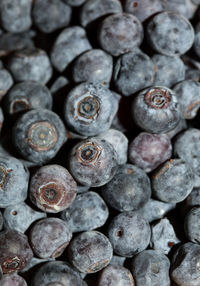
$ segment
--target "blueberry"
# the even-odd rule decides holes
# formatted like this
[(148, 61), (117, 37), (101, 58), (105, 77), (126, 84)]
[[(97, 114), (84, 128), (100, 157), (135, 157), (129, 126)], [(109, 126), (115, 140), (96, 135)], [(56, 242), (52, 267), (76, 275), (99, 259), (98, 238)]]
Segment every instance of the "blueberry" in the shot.
[(37, 285), (44, 286), (65, 286), (63, 285), (72, 286), (84, 286), (83, 280), (81, 278), (80, 274), (65, 262), (59, 261), (53, 261), (44, 264), (38, 269), (32, 279), (31, 284), (33, 286), (39, 286)]
[(31, 30), (29, 31), (17, 34), (9, 33), (10, 32), (1, 34), (0, 37), (0, 56), (4, 56), (8, 55), (12, 52), (19, 50), (28, 48), (32, 48), (34, 47), (34, 43), (32, 39), (35, 35), (35, 32)]
[(1, 210), (0, 212), (0, 232), (3, 228), (4, 222), (4, 220)]
[(198, 129), (192, 128), (188, 128), (187, 130), (179, 134), (176, 138), (174, 144), (174, 152), (176, 156), (177, 156), (188, 163), (192, 169), (194, 174), (200, 176), (200, 130)]
[(0, 133), (2, 128), (4, 121), (4, 116), (2, 108), (0, 106)]
[(134, 140), (130, 143), (129, 148), (129, 159), (132, 164), (134, 164), (145, 171), (146, 172), (150, 172), (156, 168), (162, 163), (171, 158), (172, 152), (172, 147), (171, 142), (168, 136), (164, 134), (153, 134), (145, 132), (141, 132), (136, 138), (135, 136)]
[(154, 85), (159, 85), (169, 87), (171, 87), (177, 83), (185, 79), (185, 66), (182, 60), (177, 56), (172, 57), (163, 55), (155, 54), (152, 58), (152, 60), (155, 66), (156, 71), (154, 81)]
[(58, 29), (61, 28), (68, 26), (69, 23), (71, 19), (71, 14), (72, 12), (71, 7), (64, 3), (63, 1), (59, 0), (35, 0), (33, 4), (33, 20), (36, 25), (39, 29), (41, 31), (45, 33), (49, 33), (53, 32)]
[(42, 258), (49, 258), (51, 257), (56, 258), (60, 256), (63, 252), (69, 243), (72, 237), (72, 234), (69, 228), (67, 223), (62, 220), (58, 218), (50, 217), (52, 218), (45, 218), (35, 223), (31, 228), (30, 234), (29, 236), (29, 240), (34, 253), (39, 257)]
[(5, 230), (7, 231), (0, 232), (0, 254), (1, 252), (0, 260), (0, 264), (4, 273), (6, 274), (22, 270), (29, 262), (32, 259), (33, 255), (32, 251), (28, 242), (28, 241), (27, 237), (23, 234), (14, 230)]
[(16, 204), (8, 207), (4, 209), (3, 215), (4, 223), (4, 228), (9, 229), (11, 229), (24, 233), (34, 221), (46, 217), (46, 213), (37, 211), (30, 207), (30, 206), (23, 202)]
[(144, 250), (144, 251), (140, 253), (135, 257), (133, 258), (132, 262), (131, 271), (135, 280), (137, 286), (155, 286), (159, 285), (166, 286), (170, 286), (170, 279), (169, 274), (170, 262), (168, 258), (163, 254), (158, 251), (152, 250)]
[(148, 177), (144, 171), (135, 166), (130, 164), (120, 165), (115, 175), (112, 180), (102, 187), (102, 195), (106, 202), (112, 207), (117, 210), (122, 212), (136, 210), (144, 206), (144, 205), (149, 199), (151, 195), (151, 188), (150, 181)]
[(29, 181), (29, 172), (24, 166), (21, 162), (21, 161), (13, 157), (2, 155), (0, 155), (0, 207), (3, 208), (7, 207), (11, 205), (14, 205), (25, 200), (27, 196), (28, 185)]
[(137, 51), (127, 53), (120, 56), (117, 60), (114, 67), (113, 80), (116, 87), (119, 92), (126, 96), (129, 96), (138, 91), (153, 84), (154, 76), (154, 66), (149, 56), (148, 56), (139, 50), (135, 50)]
[(200, 217), (200, 206), (195, 206), (197, 207), (193, 207), (187, 214), (184, 221), (184, 226), (185, 234), (190, 241), (199, 244), (200, 242), (200, 229), (199, 225)]
[(87, 192), (88, 192), (89, 188), (88, 186), (84, 186), (80, 184), (78, 184), (77, 187), (77, 193), (80, 194)]
[(83, 3), (87, 0), (63, 0), (63, 2), (68, 3), (66, 4), (70, 5), (74, 7), (79, 6), (83, 4), (85, 4)]
[(87, 81), (91, 82), (95, 82), (98, 81), (109, 85), (109, 83), (111, 79), (113, 67), (113, 61), (112, 56), (111, 56), (102, 50), (100, 49), (93, 49), (91, 50), (86, 52), (78, 57), (74, 63), (72, 71), (73, 80), (78, 83), (81, 82)]
[(152, 187), (153, 195), (160, 200), (164, 202), (177, 203), (183, 201), (191, 192), (193, 188), (194, 184), (194, 175), (190, 166), (185, 162), (181, 159), (172, 159), (174, 160), (169, 160), (165, 163), (160, 166), (153, 174), (151, 182), (152, 182)]
[(177, 126), (173, 129), (165, 133), (170, 139), (171, 139), (184, 130), (186, 130), (188, 126), (187, 121), (184, 119), (180, 119), (180, 120)]
[(70, 243), (68, 248), (69, 258), (70, 262), (81, 272), (86, 273), (94, 273), (99, 271), (107, 266), (110, 262), (112, 258), (113, 254), (113, 250), (110, 242), (107, 237), (103, 234), (99, 232), (95, 231), (86, 231), (88, 232), (83, 232), (74, 238)]
[(2, 279), (0, 281), (1, 286), (27, 286), (27, 283), (26, 282), (22, 277), (15, 273), (11, 273), (13, 274), (8, 274), (4, 275)]
[(192, 286), (196, 285), (197, 286), (199, 283), (200, 276), (199, 272), (200, 258), (200, 246), (196, 244), (189, 242), (180, 246), (175, 253), (172, 260), (171, 264), (170, 275), (172, 280), (179, 286)]
[(168, 56), (181, 55), (185, 53), (192, 47), (194, 40), (194, 31), (192, 26), (188, 20), (182, 15), (176, 12), (170, 11), (165, 11), (154, 16), (150, 21), (147, 26), (147, 35), (149, 43), (153, 49), (157, 52)]
[(115, 253), (121, 256), (131, 257), (142, 251), (148, 247), (150, 240), (151, 230), (148, 222), (140, 215), (135, 212), (124, 212), (114, 217), (114, 218), (109, 226), (108, 231), (108, 236), (111, 243), (113, 247)]
[(117, 265), (110, 265), (105, 268), (99, 273), (98, 282), (97, 286), (115, 286), (119, 285), (124, 286), (134, 286), (135, 284), (133, 278), (133, 277), (130, 271), (124, 267)]
[(176, 236), (175, 231), (172, 225), (168, 219), (167, 218), (163, 218), (165, 219), (162, 219), (153, 225), (151, 227), (151, 234), (152, 232), (151, 240), (150, 244), (153, 249), (163, 253), (167, 255), (170, 251), (173, 246), (179, 243), (180, 243), (180, 241)]
[(48, 161), (54, 157), (65, 142), (67, 140), (65, 127), (59, 116), (55, 113), (51, 111), (44, 109), (38, 110), (32, 110), (27, 112), (20, 117), (15, 124), (12, 131), (12, 135), (13, 143), (16, 148), (21, 155), (26, 159), (34, 162), (39, 165)]
[(74, 147), (71, 151), (69, 157), (69, 169), (72, 175), (80, 184), (93, 187), (101, 186), (105, 184), (111, 180), (115, 174), (117, 169), (117, 155), (111, 144), (104, 140), (97, 138), (93, 138), (82, 141), (76, 145)]
[(188, 19), (191, 19), (194, 15), (198, 7), (191, 2), (195, 1), (197, 0), (162, 0), (160, 1), (163, 7), (163, 10), (168, 11), (174, 11), (178, 12), (183, 15)]
[(82, 28), (78, 26), (73, 26), (63, 30), (58, 36), (55, 42), (51, 51), (51, 60), (53, 65), (59, 72), (63, 72), (72, 61), (78, 56), (84, 52), (91, 49), (91, 46), (88, 40), (86, 35), (86, 31)]
[[(122, 12), (122, 6), (119, 0), (87, 0), (83, 6), (82, 6), (80, 14), (80, 21), (81, 25), (85, 27), (94, 22), (95, 20), (100, 19), (106, 16), (106, 15), (120, 13)], [(70, 0), (72, 1), (74, 0)]]
[(174, 203), (168, 203), (157, 200), (151, 198), (143, 207), (137, 210), (137, 214), (138, 213), (145, 219), (150, 223), (153, 221), (163, 218), (168, 212), (176, 208), (176, 204)]
[(108, 130), (117, 111), (118, 107), (118, 100), (110, 90), (105, 86), (99, 83), (82, 83), (77, 86), (70, 91), (66, 98), (64, 108), (64, 112), (65, 120), (69, 127), (79, 134), (86, 136), (93, 136), (98, 134), (101, 132)]
[(180, 118), (180, 111), (177, 98), (175, 94), (171, 89), (165, 87), (155, 86), (144, 90), (134, 97), (132, 108), (132, 114), (135, 121), (139, 127), (148, 132), (153, 133), (165, 133), (173, 129), (178, 125)]
[(143, 28), (141, 22), (134, 16), (130, 14), (126, 13), (119, 13), (107, 17), (102, 21), (99, 32), (99, 41), (100, 45), (103, 49), (109, 53), (114, 56), (118, 56), (125, 53), (129, 52), (140, 46), (143, 39)]
[(200, 82), (200, 71), (198, 69), (192, 68), (187, 68), (186, 71), (185, 76), (185, 80), (192, 80), (196, 82)]
[(187, 119), (193, 119), (196, 115), (199, 109), (200, 105), (200, 83), (197, 82), (192, 80), (186, 80), (176, 84), (173, 88), (173, 89), (176, 93), (177, 98), (179, 102), (181, 113), (182, 118)]
[(55, 258), (50, 258), (44, 259), (33, 257), (27, 265), (26, 267), (21, 270), (20, 271), (19, 273), (25, 276), (30, 274), (31, 272), (32, 274), (37, 265), (38, 269), (43, 264), (46, 262), (53, 261), (55, 261)]
[(124, 164), (127, 162), (128, 144), (128, 140), (127, 138), (122, 132), (115, 129), (110, 129), (100, 134), (99, 133), (98, 137), (107, 141), (112, 145), (116, 152), (118, 156), (118, 164)]
[(61, 89), (69, 84), (69, 80), (64, 76), (61, 76), (57, 77), (57, 78), (51, 86), (50, 90), (52, 94), (55, 94), (61, 90)]
[(39, 109), (43, 108), (50, 109), (52, 108), (52, 97), (47, 87), (39, 83), (30, 81), (24, 81), (13, 86), (6, 96), (5, 99), (5, 107), (10, 115), (18, 112), (25, 111), (31, 109)]
[(46, 52), (43, 50), (37, 48), (34, 48), (30, 49), (26, 49), (15, 52), (11, 57), (8, 62), (7, 66), (8, 68), (11, 72), (16, 82), (26, 81), (28, 80), (40, 82), (40, 83), (45, 84), (49, 81), (52, 75), (52, 69), (49, 58)]
[(4, 29), (10, 32), (15, 33), (19, 33), (25, 31), (29, 29), (32, 23), (31, 18), (31, 12), (32, 0), (20, 0), (16, 1), (8, 0), (1, 0), (0, 11), (1, 24)]
[(146, 0), (138, 0), (140, 1), (132, 0), (125, 0), (124, 3), (124, 8), (125, 12), (132, 14), (135, 16), (142, 22), (144, 21), (154, 14), (160, 11), (162, 11), (162, 5), (160, 0), (150, 0), (152, 1)]
[(4, 96), (5, 96), (8, 91), (12, 86), (14, 82), (13, 83), (13, 79), (10, 73), (4, 68), (0, 68), (0, 99), (1, 101)]
[(110, 263), (110, 265), (115, 265), (124, 266), (124, 265), (126, 258), (121, 256), (115, 255), (114, 254)]
[(189, 210), (190, 210), (194, 207), (196, 206), (200, 206), (200, 187), (195, 187), (185, 200), (182, 202), (180, 211), (181, 211), (183, 217), (184, 217), (186, 213), (187, 214)]
[(59, 212), (70, 206), (76, 197), (77, 187), (76, 183), (69, 172), (64, 167), (57, 165), (50, 165), (44, 166), (37, 170), (31, 179), (29, 191), (30, 191), (30, 199), (37, 207), (46, 212), (55, 213)]
[(92, 230), (100, 227), (104, 225), (108, 217), (109, 213), (108, 209), (104, 201), (97, 193), (90, 191), (85, 193), (84, 193), (77, 196), (74, 202), (68, 209), (64, 210), (61, 214), (61, 218), (65, 220), (67, 223), (72, 232), (79, 232)]

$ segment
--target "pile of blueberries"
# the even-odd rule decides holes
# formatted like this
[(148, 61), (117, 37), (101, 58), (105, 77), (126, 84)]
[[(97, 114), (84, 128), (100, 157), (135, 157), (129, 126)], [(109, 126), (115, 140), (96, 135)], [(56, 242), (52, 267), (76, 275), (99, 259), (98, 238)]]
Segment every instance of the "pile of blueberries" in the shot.
[(200, 286), (200, 85), (200, 0), (0, 0), (0, 156), (0, 286)]

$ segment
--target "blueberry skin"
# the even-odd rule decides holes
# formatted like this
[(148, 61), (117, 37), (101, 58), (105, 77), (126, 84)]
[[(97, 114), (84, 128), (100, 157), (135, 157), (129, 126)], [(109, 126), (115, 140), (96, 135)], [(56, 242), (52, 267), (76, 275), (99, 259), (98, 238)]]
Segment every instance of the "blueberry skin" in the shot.
[(40, 82), (42, 84), (46, 84), (50, 79), (52, 75), (52, 69), (50, 61), (48, 56), (46, 52), (43, 50), (37, 48), (33, 48), (31, 49), (25, 49), (18, 51), (17, 51), (12, 55), (7, 64), (7, 68), (9, 69), (13, 76), (16, 82), (27, 81), (27, 80)]
[(177, 98), (174, 92), (170, 89), (166, 87), (154, 86), (155, 87), (148, 88), (142, 91), (134, 97), (132, 108), (132, 115), (137, 125), (141, 128), (147, 132), (154, 133), (165, 133), (175, 128), (178, 124), (180, 120), (180, 110)]
[(150, 180), (144, 171), (135, 166), (130, 164), (120, 165), (115, 175), (112, 180), (102, 187), (101, 194), (107, 203), (112, 207), (117, 210), (122, 212), (127, 211), (131, 211), (136, 210), (144, 206), (150, 198), (151, 194), (151, 189)]
[(70, 153), (69, 158), (69, 169), (72, 175), (76, 180), (78, 182), (83, 185), (92, 187), (96, 187), (101, 186), (105, 184), (111, 180), (115, 174), (117, 169), (117, 155), (111, 144), (104, 140), (97, 138), (93, 138), (82, 141), (74, 146)]
[(196, 116), (200, 106), (200, 83), (190, 80), (186, 80), (176, 84), (173, 88), (174, 92), (175, 91), (177, 98), (178, 99), (181, 111), (181, 115), (183, 119), (192, 119)]
[(187, 129), (188, 125), (186, 120), (184, 119), (180, 119), (180, 120), (177, 126), (173, 129), (165, 133), (170, 139), (174, 138), (177, 134)]
[(70, 23), (72, 11), (71, 7), (59, 0), (35, 0), (33, 4), (33, 11), (32, 13), (33, 17), (33, 21), (41, 32), (47, 33), (51, 33), (60, 28), (66, 27)]
[(165, 219), (162, 219), (153, 225), (151, 227), (151, 234), (152, 232), (150, 244), (153, 249), (158, 251), (162, 253), (167, 255), (170, 251), (173, 246), (179, 243), (180, 243), (180, 241), (177, 237), (174, 229), (172, 225), (168, 219), (167, 218), (163, 218)]
[(80, 22), (83, 27), (85, 27), (92, 23), (96, 20), (101, 19), (101, 17), (105, 17), (106, 15), (120, 13), (122, 12), (122, 6), (119, 0), (87, 0), (83, 6), (82, 7), (80, 13)]
[(7, 207), (11, 205), (14, 205), (25, 200), (27, 198), (27, 194), (29, 179), (29, 172), (27, 168), (25, 168), (21, 161), (13, 157), (4, 155), (0, 155), (0, 178), (1, 176), (0, 183), (0, 207), (3, 208)]
[(5, 274), (14, 272), (19, 271), (26, 267), (27, 264), (29, 263), (33, 256), (33, 253), (29, 244), (27, 236), (21, 233), (14, 230), (5, 230), (7, 231), (2, 231), (0, 234), (0, 253), (1, 251), (0, 264), (2, 269)]
[(152, 191), (154, 196), (158, 199), (164, 202), (177, 203), (183, 201), (191, 192), (193, 188), (194, 184), (194, 174), (190, 166), (185, 162), (181, 159), (175, 159), (169, 160), (163, 164), (153, 173), (151, 181), (152, 185)]
[(82, 83), (77, 86), (70, 91), (67, 96), (64, 105), (64, 114), (65, 120), (69, 127), (79, 134), (86, 136), (94, 136), (109, 129), (112, 123), (114, 117), (118, 109), (118, 100), (111, 91), (107, 87), (100, 83)]
[(193, 46), (194, 50), (198, 57), (200, 57), (199, 46), (200, 48), (200, 23), (198, 23), (195, 28), (195, 38)]
[(170, 11), (165, 11), (154, 16), (148, 23), (146, 31), (148, 40), (151, 47), (157, 52), (168, 56), (181, 55), (185, 53), (192, 47), (194, 40), (194, 31), (192, 26), (188, 20), (182, 15), (176, 12)]
[(163, 10), (162, 7), (161, 1), (159, 0), (150, 0), (152, 1), (146, 0), (142, 0), (138, 1), (132, 0), (125, 0), (124, 3), (124, 9), (126, 13), (129, 13), (135, 16), (142, 22), (144, 21), (154, 14)]
[(55, 113), (51, 111), (44, 109), (39, 110), (32, 110), (27, 112), (20, 117), (15, 124), (12, 131), (12, 138), (14, 146), (23, 158), (36, 163), (39, 165), (47, 162), (54, 157), (62, 146), (67, 140), (65, 127), (59, 116)]
[(108, 237), (113, 247), (114, 253), (118, 254), (118, 255), (127, 257), (131, 257), (144, 250), (149, 245), (151, 233), (150, 225), (141, 215), (136, 212), (124, 212), (114, 217), (114, 218), (108, 228)]
[(78, 57), (73, 64), (72, 73), (73, 80), (77, 83), (87, 81), (92, 82), (96, 82), (98, 81), (109, 85), (110, 80), (111, 80), (113, 68), (113, 60), (112, 56), (111, 56), (102, 50), (100, 49), (93, 49), (91, 50), (86, 52)]
[(61, 89), (69, 84), (69, 80), (64, 76), (61, 76), (57, 77), (57, 78), (51, 86), (50, 91), (53, 94), (55, 94), (61, 90)]
[(156, 72), (155, 71), (154, 85), (158, 85), (165, 86), (170, 88), (171, 87), (177, 83), (185, 79), (185, 66), (183, 62), (180, 58), (176, 56), (172, 57), (163, 55), (155, 54), (152, 58), (152, 60), (155, 66)]
[(85, 193), (84, 193), (77, 196), (75, 200), (71, 206), (65, 210), (61, 212), (61, 218), (66, 222), (73, 233), (75, 232), (79, 232), (93, 230), (100, 227), (104, 225), (109, 215), (108, 207), (106, 205), (104, 201), (97, 193), (90, 191)]
[(166, 286), (170, 286), (170, 279), (169, 274), (170, 262), (168, 258), (163, 254), (158, 251), (152, 250), (145, 250), (143, 251), (133, 258), (131, 267), (131, 271), (135, 280), (137, 286), (150, 286), (148, 285), (154, 286), (161, 285)]
[(63, 2), (65, 2), (67, 4), (73, 6), (71, 7), (76, 7), (81, 5), (85, 3), (84, 2), (87, 0), (63, 0)]
[(13, 33), (18, 33), (23, 32), (29, 29), (32, 23), (31, 18), (31, 11), (32, 1), (30, 0), (20, 0), (16, 1), (8, 0), (2, 0), (1, 3), (0, 10), (1, 24), (6, 31)]
[(28, 48), (32, 48), (34, 47), (34, 43), (32, 39), (35, 35), (35, 32), (31, 30), (26, 32), (16, 34), (10, 33), (4, 33), (0, 35), (0, 55), (3, 56), (9, 55), (12, 52), (23, 49)]
[(126, 13), (119, 13), (107, 17), (103, 20), (100, 27), (98, 36), (99, 38), (99, 43), (102, 48), (109, 53), (114, 56), (120, 56), (120, 55), (131, 51), (140, 46), (143, 39), (143, 27), (140, 21), (134, 16), (130, 14)]
[(198, 129), (192, 128), (188, 128), (188, 129), (179, 134), (175, 139), (174, 144), (174, 153), (175, 155), (188, 163), (192, 169), (194, 174), (200, 176), (200, 148), (200, 130)]
[(84, 52), (91, 49), (92, 48), (87, 38), (86, 31), (82, 28), (78, 26), (73, 26), (63, 30), (58, 36), (54, 44), (50, 54), (51, 59), (52, 63), (56, 70), (60, 71), (58, 72), (63, 72), (72, 61), (78, 56)]
[(73, 202), (76, 196), (77, 190), (77, 185), (75, 181), (71, 175), (68, 170), (61, 166), (54, 164), (50, 164), (52, 165), (47, 165), (40, 168), (36, 172), (32, 177), (30, 182), (29, 193), (30, 198), (34, 205), (43, 211), (50, 213), (56, 213), (61, 211), (69, 207)]
[(84, 286), (84, 283), (79, 273), (71, 267), (68, 263), (61, 261), (53, 261), (44, 264), (37, 270), (32, 279), (31, 284), (33, 286), (39, 286), (37, 285), (44, 286), (48, 286), (52, 285), (52, 286), (56, 285), (61, 286), (65, 285), (72, 286)]
[(111, 260), (113, 255), (113, 251), (112, 246), (108, 238), (103, 234), (97, 231), (86, 231), (88, 232), (83, 232), (74, 238), (70, 243), (68, 248), (68, 252), (69, 260), (80, 272), (87, 273), (94, 273), (99, 271), (104, 268), (109, 264)]
[(14, 83), (13, 79), (10, 73), (5, 68), (1, 68), (0, 71), (0, 102), (4, 96), (5, 96), (8, 91), (12, 86)]
[(18, 231), (22, 233), (24, 233), (29, 227), (32, 223), (39, 219), (44, 218), (46, 217), (46, 213), (37, 211), (30, 207), (30, 206), (23, 202), (16, 204), (8, 207), (4, 209), (3, 215), (4, 223), (4, 228), (6, 229), (10, 229)]
[(146, 220), (150, 223), (154, 221), (162, 218), (170, 211), (176, 208), (176, 204), (174, 203), (168, 203), (157, 200), (151, 198), (143, 207), (137, 210), (137, 214), (138, 213)]
[(110, 263), (110, 265), (115, 265), (124, 266), (124, 265), (126, 258), (121, 256), (115, 255), (114, 254)]
[(0, 133), (2, 128), (4, 121), (4, 116), (2, 108), (0, 106)]
[(189, 242), (180, 246), (177, 250), (173, 256), (171, 263), (170, 276), (172, 280), (173, 281), (179, 286), (198, 286), (199, 284), (200, 279), (199, 268), (200, 246), (196, 244)]
[(105, 268), (99, 273), (97, 285), (100, 286), (133, 286), (135, 285), (132, 274), (131, 273), (127, 268), (117, 265), (110, 265)]
[(124, 164), (127, 162), (128, 144), (128, 140), (126, 136), (121, 131), (114, 129), (111, 128), (111, 129), (99, 134), (98, 137), (107, 141), (112, 145), (116, 152), (118, 156), (118, 163), (119, 165)]
[(133, 164), (142, 169), (147, 173), (152, 171), (165, 161), (171, 158), (172, 152), (172, 147), (171, 142), (168, 136), (164, 134), (153, 134), (145, 132), (141, 132), (131, 143), (130, 141), (129, 150), (129, 161)]
[(194, 18), (193, 17), (197, 9), (197, 6), (193, 4), (194, 0), (174, 0), (162, 0), (160, 1), (161, 3), (164, 11), (175, 11), (181, 14), (187, 18), (188, 19)]
[(198, 69), (192, 68), (187, 68), (186, 71), (185, 76), (185, 80), (190, 80), (198, 82), (200, 82), (200, 71)]
[(39, 83), (31, 81), (24, 81), (13, 86), (6, 96), (5, 99), (5, 107), (7, 111), (9, 114), (13, 114), (18, 112), (25, 111), (31, 109), (40, 109), (42, 108), (47, 109), (51, 109), (52, 107), (53, 100), (50, 92), (47, 87)]
[(28, 286), (26, 282), (22, 277), (15, 273), (11, 274), (8, 274), (4, 275), (0, 281), (1, 285), (2, 286)]
[(149, 56), (148, 56), (139, 50), (137, 48), (136, 51), (126, 53), (120, 56), (117, 60), (114, 67), (113, 80), (117, 90), (125, 96), (129, 96), (138, 91), (152, 85), (154, 80), (154, 66), (152, 61)]
[(181, 211), (182, 216), (184, 217), (193, 207), (200, 206), (200, 187), (195, 187), (185, 200), (182, 202), (180, 211)]
[(190, 241), (199, 244), (200, 242), (200, 230), (199, 226), (200, 212), (200, 206), (195, 206), (197, 207), (193, 207), (187, 214), (184, 221), (184, 226), (185, 234)]
[(29, 241), (34, 253), (37, 257), (45, 259), (48, 258), (56, 258), (60, 256), (63, 252), (69, 243), (72, 237), (72, 233), (67, 223), (64, 221), (58, 218), (52, 217), (48, 217), (50, 218), (45, 218), (35, 223), (31, 228), (29, 236)]

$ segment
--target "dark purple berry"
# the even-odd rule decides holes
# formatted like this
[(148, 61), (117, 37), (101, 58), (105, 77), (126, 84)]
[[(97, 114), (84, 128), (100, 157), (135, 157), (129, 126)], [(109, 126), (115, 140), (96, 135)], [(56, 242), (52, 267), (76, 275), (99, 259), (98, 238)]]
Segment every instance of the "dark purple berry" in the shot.
[(144, 205), (149, 199), (151, 195), (151, 188), (150, 181), (148, 177), (144, 171), (135, 166), (130, 164), (121, 165), (118, 169), (115, 175), (112, 180), (102, 187), (102, 191), (101, 193), (103, 197), (108, 204), (115, 209), (122, 212), (136, 210), (144, 206)]
[(113, 251), (112, 246), (108, 238), (103, 234), (99, 232), (95, 231), (88, 231), (80, 234), (73, 239), (70, 243), (68, 248), (69, 258), (70, 262), (81, 272), (86, 273), (94, 273), (99, 271), (104, 268), (109, 264), (111, 260), (113, 255)]
[(18, 119), (13, 128), (12, 135), (13, 143), (16, 148), (21, 155), (26, 159), (36, 163), (39, 165), (40, 164), (47, 162), (55, 156), (62, 146), (67, 140), (65, 127), (59, 116), (55, 113), (51, 111), (44, 109), (38, 110), (32, 110), (27, 112)]
[(33, 255), (32, 251), (29, 245), (27, 237), (23, 234), (14, 230), (7, 230), (0, 233), (0, 254), (1, 252), (0, 260), (0, 264), (2, 269), (5, 274), (14, 272), (22, 270), (29, 262), (32, 259)]
[(57, 165), (48, 165), (40, 168), (36, 172), (31, 179), (29, 191), (30, 191), (30, 198), (33, 203), (39, 208), (46, 212), (55, 213), (59, 212), (65, 209), (71, 205), (74, 200), (76, 196), (77, 191), (77, 187), (76, 183), (69, 172), (64, 167)]
[(115, 253), (121, 256), (131, 257), (144, 250), (149, 245), (151, 233), (150, 225), (141, 215), (136, 212), (124, 212), (114, 217), (114, 218), (109, 226), (108, 231), (108, 236), (111, 243), (113, 247)]
[(148, 40), (152, 48), (157, 52), (168, 56), (181, 55), (185, 53), (192, 47), (194, 40), (194, 30), (190, 22), (182, 15), (176, 12), (170, 11), (166, 11), (155, 15), (149, 22), (147, 26), (147, 34)]
[(31, 229), (29, 237), (29, 240), (33, 251), (38, 257), (43, 258), (51, 258), (49, 257), (55, 258), (59, 257), (63, 252), (69, 243), (72, 237), (72, 234), (66, 222), (58, 218), (50, 217), (52, 218), (46, 218), (39, 221), (35, 223)]
[(168, 136), (164, 134), (154, 134), (143, 132), (136, 137), (134, 139), (130, 144), (129, 147), (129, 159), (131, 163), (137, 166), (142, 169), (146, 172), (150, 172), (156, 168), (162, 163), (171, 158), (172, 152), (172, 147), (171, 142)]
[(0, 285), (3, 286), (27, 286), (27, 283), (26, 282), (22, 277), (15, 273), (11, 273), (13, 274), (8, 274), (4, 275), (0, 281)]
[(111, 180), (115, 174), (117, 169), (117, 154), (110, 143), (104, 140), (97, 138), (93, 138), (82, 141), (75, 146), (71, 151), (69, 159), (69, 168), (72, 175), (80, 184), (93, 187), (101, 186), (105, 184)]
[(135, 284), (133, 278), (133, 277), (130, 271), (124, 267), (117, 265), (110, 265), (105, 268), (99, 273), (98, 282), (97, 286), (116, 286), (118, 285), (123, 286), (134, 286)]
[(183, 201), (191, 192), (193, 188), (194, 184), (194, 175), (191, 168), (187, 163), (180, 159), (172, 159), (174, 160), (169, 160), (165, 163), (160, 166), (153, 174), (152, 179), (152, 187), (153, 195), (158, 199), (164, 202), (177, 203)]
[(109, 213), (108, 208), (105, 203), (103, 199), (96, 193), (91, 191), (78, 195), (72, 205), (61, 213), (61, 218), (67, 222), (67, 224), (72, 232), (79, 232), (92, 230), (100, 227), (104, 225), (108, 217)]
[(103, 49), (109, 53), (114, 56), (118, 56), (125, 53), (129, 52), (140, 46), (143, 39), (143, 28), (141, 22), (134, 16), (130, 14), (126, 13), (120, 13), (109, 16), (103, 20), (99, 32), (99, 41), (100, 45)]
[(118, 109), (118, 100), (114, 94), (107, 87), (100, 83), (82, 83), (77, 86), (70, 91), (66, 98), (64, 106), (64, 112), (65, 120), (68, 126), (78, 133), (85, 136), (94, 136), (109, 129), (112, 123), (114, 117)]
[(133, 117), (138, 126), (144, 130), (151, 133), (165, 133), (173, 129), (178, 125), (180, 118), (180, 112), (177, 98), (174, 92), (168, 88), (164, 87), (155, 86), (144, 90), (134, 97), (133, 105), (132, 110)]

